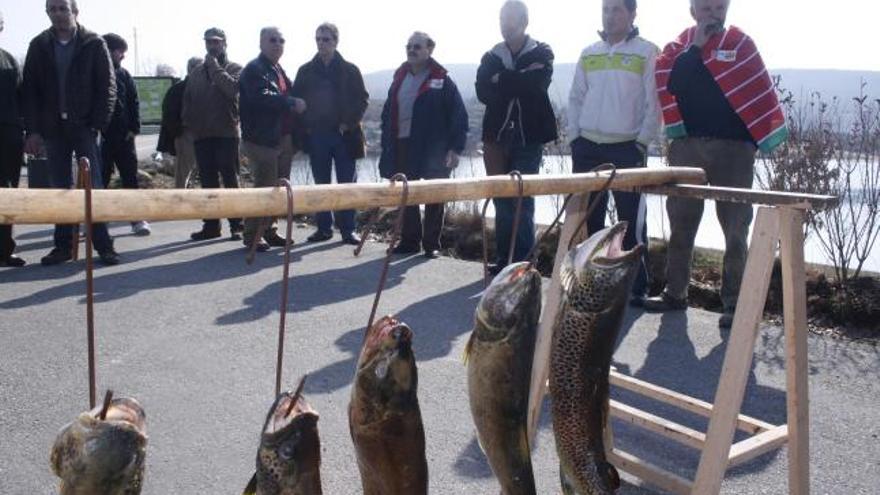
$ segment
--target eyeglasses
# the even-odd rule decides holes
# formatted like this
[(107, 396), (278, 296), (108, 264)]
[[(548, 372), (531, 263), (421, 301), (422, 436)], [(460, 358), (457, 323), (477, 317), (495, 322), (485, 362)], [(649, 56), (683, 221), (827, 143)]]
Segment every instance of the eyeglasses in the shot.
[(412, 44), (409, 44), (405, 45), (406, 50), (411, 51), (420, 51), (423, 47), (423, 45), (416, 43)]
[(270, 43), (285, 44), (286, 40), (283, 38), (275, 37), (271, 37), (267, 39)]
[(328, 37), (316, 36), (315, 40), (317, 41), (315, 42), (322, 42), (329, 43), (333, 41), (333, 39), (332, 37)]
[(45, 9), (49, 13), (70, 13), (71, 9), (67, 6), (50, 6)]

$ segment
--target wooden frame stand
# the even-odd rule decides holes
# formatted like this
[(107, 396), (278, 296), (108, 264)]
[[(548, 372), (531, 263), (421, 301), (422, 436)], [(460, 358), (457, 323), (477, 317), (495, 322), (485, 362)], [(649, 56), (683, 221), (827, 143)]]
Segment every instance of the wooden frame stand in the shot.
[[(762, 207), (758, 210), (736, 312), (730, 334), (714, 404), (709, 403), (612, 371), (610, 379), (612, 385), (709, 418), (708, 432), (703, 433), (616, 401), (610, 403), (611, 415), (702, 452), (695, 480), (689, 480), (651, 464), (636, 456), (613, 447), (613, 435), (609, 421), (606, 434), (609, 461), (619, 469), (658, 487), (676, 494), (718, 494), (726, 469), (788, 444), (789, 448), (789, 493), (809, 494), (809, 430), (805, 270), (803, 247), (804, 210), (814, 205), (788, 205), (780, 207)], [(743, 400), (778, 245), (780, 249), (783, 273), (787, 417), (787, 424), (778, 426), (739, 414)], [(553, 324), (561, 297), (558, 268), (578, 224), (584, 221), (586, 195), (580, 195), (570, 202), (559, 243), (555, 267), (539, 332), (534, 364), (529, 413), (529, 437), (534, 440), (548, 376)], [(667, 188), (663, 194), (690, 195), (698, 188)], [(749, 438), (733, 444), (736, 429), (751, 434)], [(712, 188), (703, 188), (694, 195), (712, 198)], [(752, 202), (755, 198), (741, 197), (740, 202)]]

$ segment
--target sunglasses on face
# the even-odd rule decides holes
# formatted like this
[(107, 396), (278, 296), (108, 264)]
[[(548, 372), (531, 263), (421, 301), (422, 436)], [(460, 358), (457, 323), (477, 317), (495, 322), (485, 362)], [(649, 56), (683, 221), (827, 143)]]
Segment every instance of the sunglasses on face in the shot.
[(270, 43), (277, 44), (285, 44), (286, 40), (284, 38), (276, 37), (271, 37), (267, 39)]
[(423, 44), (414, 43), (412, 44), (408, 44), (405, 46), (406, 50), (411, 51), (419, 51), (423, 48)]
[(67, 6), (50, 6), (45, 10), (49, 13), (70, 13), (71, 9)]
[(333, 39), (332, 37), (328, 37), (316, 36), (315, 40), (317, 41), (315, 42), (320, 42), (329, 43), (333, 41)]

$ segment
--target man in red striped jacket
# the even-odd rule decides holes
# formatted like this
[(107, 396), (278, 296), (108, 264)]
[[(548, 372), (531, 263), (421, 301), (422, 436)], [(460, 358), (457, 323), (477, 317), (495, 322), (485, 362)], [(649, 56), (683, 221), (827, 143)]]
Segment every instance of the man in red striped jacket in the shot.
[[(787, 133), (784, 116), (776, 96), (775, 89), (754, 42), (738, 28), (724, 26), (730, 0), (691, 0), (691, 13), (696, 23), (665, 48), (656, 65), (656, 81), (667, 137), (671, 139), (668, 152), (668, 163), (673, 166), (699, 166), (705, 169), (710, 185), (725, 187), (752, 188), (756, 150), (769, 152), (786, 139)], [(645, 309), (650, 311), (685, 310), (694, 242), (703, 212), (703, 200), (671, 197), (666, 201), (671, 230), (667, 254), (667, 284), (663, 295), (646, 300)], [(747, 254), (747, 237), (753, 214), (751, 205), (720, 202), (715, 207), (725, 237), (726, 247), (723, 263), (721, 294), (724, 310), (718, 326), (729, 329), (732, 322)]]

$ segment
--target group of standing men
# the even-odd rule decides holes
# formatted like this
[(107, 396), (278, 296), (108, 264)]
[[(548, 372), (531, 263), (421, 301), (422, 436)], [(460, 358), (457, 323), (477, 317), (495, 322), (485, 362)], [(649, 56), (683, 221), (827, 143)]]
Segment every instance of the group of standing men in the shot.
[[(769, 76), (753, 41), (738, 28), (724, 26), (730, 0), (690, 0), (690, 11), (696, 23), (662, 51), (641, 37), (635, 25), (637, 0), (602, 0), (602, 38), (582, 51), (571, 88), (565, 126), (575, 172), (585, 172), (604, 162), (623, 168), (646, 167), (647, 148), (658, 134), (662, 115), (669, 144), (669, 164), (704, 167), (711, 185), (749, 188), (752, 184), (756, 150), (770, 151), (787, 137), (785, 121)], [(330, 183), (333, 169), (338, 183), (356, 181), (355, 161), (364, 156), (365, 139), (360, 125), (369, 100), (360, 71), (338, 53), (339, 30), (327, 22), (316, 29), (317, 54), (290, 80), (279, 63), (286, 43), (280, 28), (268, 27), (260, 31), (260, 54), (244, 68), (226, 59), (226, 33), (216, 27), (205, 31), (206, 58), (190, 60), (187, 78), (169, 91), (162, 112), (173, 116), (164, 126), (159, 148), (175, 149), (179, 161), (189, 163), (185, 151), (192, 142), (202, 187), (238, 187), (239, 142), (257, 187), (271, 186), (289, 175), (293, 156), (299, 149), (307, 152), (316, 184)], [(2, 98), (21, 102), (27, 151), (34, 154), (45, 144), (53, 187), (71, 187), (71, 152), (98, 163), (97, 132), (104, 130), (106, 171), (115, 161), (126, 187), (130, 157), (122, 144), (138, 132), (135, 101), (122, 97), (136, 95), (119, 70), (119, 40), (111, 36), (103, 40), (76, 23), (76, 0), (47, 0), (46, 8), (53, 25), (30, 43), (20, 98), (15, 98), (19, 77), (12, 57), (0, 56)], [(500, 10), (501, 41), (483, 56), (476, 77), (477, 98), (486, 106), (482, 132), (485, 167), (488, 175), (539, 173), (544, 145), (559, 138), (557, 120), (548, 95), (555, 60), (551, 47), (527, 35), (528, 9), (522, 0), (507, 0)], [(406, 60), (395, 73), (382, 113), (382, 152), (378, 168), (385, 179), (402, 172), (410, 179), (447, 178), (464, 150), (468, 128), (467, 113), (459, 91), (446, 70), (431, 56), (437, 43), (426, 33), (414, 32), (406, 43)], [(646, 299), (647, 271), (643, 265), (634, 285), (631, 302), (653, 312), (685, 308), (691, 260), (703, 201), (672, 197), (666, 202), (671, 228), (667, 259), (667, 289), (659, 296)], [(745, 262), (751, 206), (719, 202), (716, 209), (727, 242), (722, 276), (723, 326), (730, 326)], [(497, 258), (490, 271), (497, 273), (509, 260), (522, 261), (535, 245), (534, 201), (525, 197), (519, 218), (515, 218), (515, 199), (495, 199)], [(437, 256), (443, 219), (443, 204), (426, 205), (424, 223), (418, 206), (407, 208), (398, 254), (422, 252), (430, 259)], [(630, 223), (623, 248), (647, 243), (646, 206), (642, 194), (614, 192), (618, 217)], [(231, 237), (260, 252), (284, 242), (269, 219), (229, 219)], [(353, 210), (320, 213), (310, 243), (330, 240), (334, 222), (345, 243), (358, 244)], [(22, 135), (15, 102), (0, 117), (4, 154)], [(55, 249), (41, 261), (50, 265), (70, 259), (71, 226), (56, 226)], [(119, 262), (105, 226), (97, 224), (94, 244), (105, 264)], [(8, 227), (0, 227), (0, 264), (20, 267)], [(204, 240), (222, 236), (219, 220), (207, 220), (191, 239)], [(589, 233), (604, 227), (607, 192), (588, 221)], [(3, 154), (3, 187), (16, 187), (15, 160)], [(181, 163), (177, 187), (185, 187), (190, 170)], [(99, 166), (92, 169), (94, 186), (107, 185)], [(123, 121), (117, 133), (107, 131), (111, 117)], [(516, 221), (518, 237), (510, 239)]]

